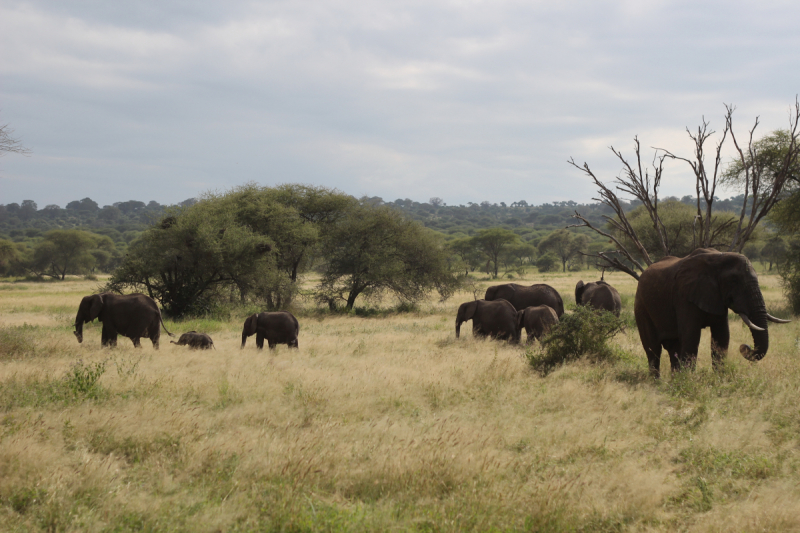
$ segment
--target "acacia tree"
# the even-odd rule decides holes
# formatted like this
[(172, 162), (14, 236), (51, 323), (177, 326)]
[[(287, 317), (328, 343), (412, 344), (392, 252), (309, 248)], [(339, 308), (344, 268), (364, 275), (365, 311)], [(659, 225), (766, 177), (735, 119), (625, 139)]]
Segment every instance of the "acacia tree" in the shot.
[(214, 206), (201, 202), (190, 207), (173, 211), (144, 233), (130, 245), (128, 254), (107, 285), (106, 290), (121, 292), (126, 289), (143, 291), (161, 303), (166, 313), (173, 316), (207, 313), (214, 305), (218, 291), (230, 287), (245, 287), (274, 270), (273, 259), (269, 256), (270, 240), (235, 222), (231, 213), (221, 212)]
[(511, 231), (504, 228), (490, 228), (479, 230), (474, 237), (471, 238), (477, 250), (492, 264), (492, 271), (494, 279), (498, 277), (499, 263), (502, 255), (509, 249), (520, 242), (518, 235)]
[(99, 236), (89, 232), (78, 230), (53, 230), (46, 233), (40, 243), (35, 246), (33, 253), (33, 260), (28, 269), (39, 276), (47, 276), (64, 281), (66, 274), (78, 274), (89, 270), (95, 265), (95, 257), (91, 252), (99, 248), (105, 250), (113, 250), (114, 244), (108, 236)]
[(377, 207), (363, 204), (351, 209), (329, 229), (323, 242), (322, 249), (325, 265), (321, 282), (317, 290), (317, 299), (335, 309), (338, 302), (344, 302), (347, 310), (352, 309), (359, 295), (373, 296), (388, 292), (406, 301), (415, 302), (433, 290), (437, 290), (443, 297), (450, 296), (455, 285), (455, 280), (447, 264), (448, 255), (443, 242), (434, 234), (418, 223), (404, 218), (400, 212), (387, 207)]
[(541, 241), (539, 245), (539, 250), (544, 254), (551, 252), (555, 254), (561, 262), (562, 266), (562, 271), (566, 272), (567, 263), (573, 258), (585, 252), (588, 245), (588, 237), (580, 234), (576, 234), (565, 229), (561, 229), (552, 232)]
[[(800, 105), (796, 100), (793, 112), (790, 116), (788, 148), (780, 166), (773, 172), (766, 171), (766, 167), (759, 163), (758, 148), (753, 137), (759, 119), (749, 131), (749, 139), (745, 153), (734, 133), (733, 124), (734, 106), (726, 105), (725, 125), (721, 139), (714, 148), (714, 164), (709, 166), (706, 161), (706, 147), (714, 133), (704, 119), (696, 132), (687, 131), (695, 146), (693, 158), (678, 156), (666, 149), (656, 148), (650, 168), (643, 164), (639, 140), (635, 136), (635, 160), (630, 162), (612, 146), (611, 150), (623, 165), (622, 173), (614, 182), (614, 188), (605, 185), (592, 171), (586, 162), (581, 167), (572, 158), (567, 162), (590, 177), (598, 188), (600, 197), (594, 199), (612, 209), (614, 216), (604, 215), (608, 228), (599, 228), (576, 211), (573, 217), (581, 222), (569, 227), (587, 227), (609, 239), (616, 245), (616, 250), (594, 253), (601, 267), (618, 269), (629, 274), (638, 280), (640, 273), (653, 262), (651, 254), (672, 255), (673, 245), (659, 211), (659, 190), (663, 174), (663, 163), (667, 158), (686, 162), (695, 174), (696, 212), (692, 226), (692, 249), (711, 246), (716, 236), (726, 231), (727, 227), (735, 227), (727, 250), (740, 252), (755, 231), (758, 224), (776, 205), (791, 177), (791, 170), (797, 163), (800, 114)], [(745, 199), (738, 221), (734, 219), (721, 219), (712, 213), (716, 190), (722, 179), (722, 148), (728, 136), (732, 139), (744, 172), (742, 183), (745, 193)], [(647, 249), (625, 211), (626, 203), (619, 198), (616, 191), (630, 195), (641, 203), (646, 211), (658, 243), (656, 248)]]

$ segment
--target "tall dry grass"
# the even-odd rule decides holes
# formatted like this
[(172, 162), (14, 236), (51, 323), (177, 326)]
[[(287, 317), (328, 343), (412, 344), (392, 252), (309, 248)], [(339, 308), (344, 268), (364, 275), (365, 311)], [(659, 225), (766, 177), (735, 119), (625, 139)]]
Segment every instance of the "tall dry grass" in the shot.
[[(615, 348), (626, 355), (613, 365), (569, 364), (543, 378), (526, 363), (524, 347), (454, 335), (454, 310), (471, 295), (461, 294), (444, 303), (430, 300), (411, 313), (377, 313), (368, 318), (300, 310), (300, 350), (256, 351), (252, 338), (244, 350), (239, 349), (243, 314), (226, 321), (166, 322), (175, 334), (202, 326), (211, 332), (218, 350), (193, 351), (165, 343), (155, 352), (146, 340), (138, 351), (123, 337), (115, 350), (101, 349), (99, 325), (88, 326), (80, 346), (70, 328), (81, 297), (92, 292), (95, 283), (75, 281), (58, 284), (17, 283), (0, 290), (0, 529), (23, 531), (236, 531), (386, 531), (768, 531), (800, 529), (798, 459), (800, 365), (796, 357), (800, 328), (796, 323), (773, 328), (771, 353), (757, 365), (744, 361), (735, 350), (750, 334), (732, 318), (732, 350), (725, 373), (711, 373), (708, 337), (704, 334), (697, 372), (650, 380), (635, 328), (614, 337)], [(547, 282), (557, 288), (570, 308), (575, 282), (594, 273), (529, 277), (526, 282)], [(605, 276), (620, 290), (630, 315), (636, 282), (622, 274)], [(769, 309), (784, 306), (776, 278), (761, 276)]]

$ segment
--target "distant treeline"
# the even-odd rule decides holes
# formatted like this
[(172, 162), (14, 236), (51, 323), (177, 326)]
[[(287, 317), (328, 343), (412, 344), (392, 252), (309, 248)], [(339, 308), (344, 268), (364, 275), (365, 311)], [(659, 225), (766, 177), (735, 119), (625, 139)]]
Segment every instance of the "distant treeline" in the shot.
[[(427, 202), (419, 202), (408, 199), (385, 201), (379, 197), (361, 198), (375, 206), (384, 205), (399, 209), (408, 217), (431, 229), (442, 233), (448, 238), (471, 236), (481, 229), (500, 227), (512, 230), (525, 241), (537, 241), (554, 230), (563, 228), (576, 222), (571, 216), (577, 211), (597, 225), (603, 225), (603, 215), (611, 215), (611, 210), (599, 203), (579, 204), (573, 201), (566, 201), (533, 205), (524, 200), (509, 203), (469, 202), (465, 205), (447, 205), (439, 198), (432, 198)], [(107, 236), (116, 243), (127, 244), (163, 215), (168, 206), (152, 200), (148, 202), (130, 200), (100, 207), (98, 203), (89, 198), (69, 202), (64, 208), (52, 204), (39, 209), (35, 201), (26, 199), (21, 203), (0, 204), (0, 237), (16, 242), (21, 242), (39, 237), (53, 229), (80, 229)], [(740, 212), (742, 206), (743, 194), (723, 200), (717, 199), (715, 210)], [(685, 195), (680, 201), (693, 206), (696, 198)], [(187, 206), (195, 203), (197, 199), (191, 198), (175, 205)], [(637, 207), (639, 202), (630, 202), (629, 210)]]
[[(577, 211), (595, 224), (604, 225), (603, 215), (609, 216), (614, 213), (606, 206), (599, 203), (579, 204), (573, 201), (566, 201), (533, 205), (523, 200), (508, 203), (492, 203), (485, 201), (478, 203), (469, 202), (465, 205), (447, 205), (439, 198), (432, 198), (427, 202), (418, 202), (408, 199), (399, 199), (387, 202), (378, 196), (367, 199), (377, 205), (387, 205), (400, 209), (409, 217), (420, 222), (429, 228), (451, 237), (473, 236), (477, 230), (495, 227), (501, 227), (512, 230), (524, 240), (531, 241), (540, 238), (556, 229), (561, 229), (577, 222), (571, 217)], [(714, 204), (717, 211), (733, 211), (737, 213), (741, 210), (744, 199), (744, 194), (723, 200), (718, 198)], [(682, 198), (670, 197), (664, 198), (660, 201), (676, 200), (689, 205), (695, 205), (697, 199), (691, 195)], [(642, 203), (634, 201), (629, 203), (626, 211), (632, 210)]]

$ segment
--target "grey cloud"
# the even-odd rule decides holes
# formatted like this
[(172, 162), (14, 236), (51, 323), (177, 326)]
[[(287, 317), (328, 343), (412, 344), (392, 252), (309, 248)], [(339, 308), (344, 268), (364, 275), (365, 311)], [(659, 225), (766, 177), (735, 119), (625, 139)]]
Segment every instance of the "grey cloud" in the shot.
[[(168, 202), (252, 180), (267, 183), (298, 181), (337, 187), (350, 193), (420, 199), (441, 195), (447, 202), (587, 200), (594, 194), (591, 185), (564, 162), (572, 155), (613, 177), (620, 169), (606, 148), (610, 144), (626, 149), (637, 132), (645, 145), (674, 146), (704, 115), (720, 128), (724, 102), (735, 102), (743, 127), (760, 113), (765, 131), (785, 125), (785, 111), (798, 89), (798, 76), (793, 53), (800, 39), (792, 26), (800, 8), (788, 3), (604, 2), (326, 2), (35, 2), (0, 7), (0, 61), (2, 120), (10, 123), (34, 151), (30, 158), (6, 157), (0, 163), (0, 203), (32, 198), (42, 205), (90, 196), (102, 204), (132, 198)], [(666, 187), (672, 194), (685, 194), (686, 172), (677, 167)]]

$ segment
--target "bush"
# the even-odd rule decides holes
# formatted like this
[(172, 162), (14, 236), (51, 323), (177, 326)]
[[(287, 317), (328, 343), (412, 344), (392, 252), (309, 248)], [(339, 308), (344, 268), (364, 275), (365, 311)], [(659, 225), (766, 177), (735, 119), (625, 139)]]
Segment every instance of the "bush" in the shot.
[(608, 345), (608, 341), (624, 327), (624, 321), (607, 311), (598, 311), (588, 307), (577, 306), (573, 313), (561, 315), (559, 324), (552, 328), (549, 334), (541, 338), (541, 350), (529, 350), (525, 355), (534, 369), (545, 375), (560, 365), (585, 357), (594, 362), (616, 359), (615, 351)]
[(558, 269), (560, 265), (560, 261), (556, 255), (552, 253), (547, 253), (538, 258), (535, 263), (540, 273), (554, 271)]
[(72, 365), (64, 377), (65, 392), (67, 396), (74, 398), (85, 398), (98, 399), (102, 392), (99, 382), (100, 377), (105, 373), (106, 360), (92, 364), (84, 364), (82, 360), (79, 360)]

